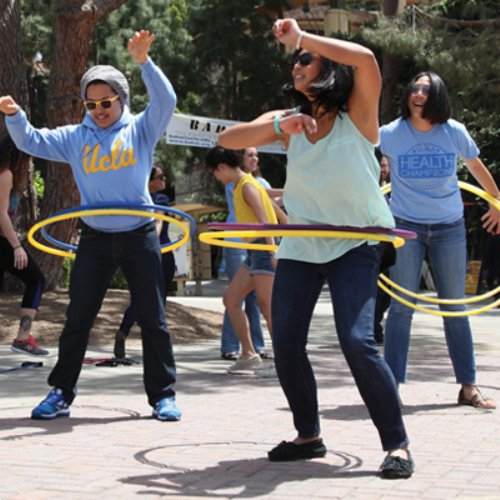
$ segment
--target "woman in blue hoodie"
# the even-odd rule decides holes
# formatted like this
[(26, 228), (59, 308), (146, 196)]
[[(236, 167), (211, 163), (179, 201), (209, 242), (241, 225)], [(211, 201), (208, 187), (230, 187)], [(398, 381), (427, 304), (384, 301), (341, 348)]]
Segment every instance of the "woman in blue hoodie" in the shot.
[[(81, 82), (81, 93), (87, 112), (82, 124), (59, 127), (53, 130), (35, 128), (28, 122), (25, 114), (10, 96), (0, 97), (0, 110), (6, 114), (7, 127), (18, 148), (34, 156), (71, 165), (80, 194), (82, 207), (90, 204), (122, 202), (144, 204), (151, 204), (148, 185), (154, 147), (166, 129), (175, 109), (176, 97), (170, 82), (147, 55), (154, 37), (147, 30), (135, 33), (128, 43), (128, 50), (142, 70), (142, 77), (150, 95), (150, 102), (145, 111), (135, 116), (129, 112), (129, 89), (127, 80), (123, 74), (111, 66), (94, 66), (84, 75)], [(84, 216), (84, 226), (70, 281), (70, 302), (67, 312), (67, 320), (60, 339), (58, 361), (47, 381), (53, 388), (46, 399), (32, 411), (32, 419), (49, 419), (69, 415), (69, 408), (76, 394), (76, 385), (83, 361), (91, 327), (100, 308), (109, 283), (117, 268), (121, 267), (128, 282), (143, 340), (144, 362), (144, 385), (154, 416), (160, 420), (179, 420), (182, 414), (175, 403), (174, 386), (176, 375), (171, 339), (165, 320), (160, 248), (154, 220), (141, 216)]]

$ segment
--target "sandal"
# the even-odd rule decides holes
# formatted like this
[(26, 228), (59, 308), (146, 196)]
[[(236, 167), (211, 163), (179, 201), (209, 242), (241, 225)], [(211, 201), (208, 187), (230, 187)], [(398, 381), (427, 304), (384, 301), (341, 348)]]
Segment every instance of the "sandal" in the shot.
[(496, 402), (492, 399), (482, 395), (482, 394), (478, 388), (475, 384), (464, 384), (464, 386), (471, 389), (474, 389), (478, 392), (470, 399), (465, 399), (463, 386), (460, 390), (458, 397), (458, 405), (467, 405), (472, 406), (477, 408), (492, 409), (496, 409)]
[(274, 359), (274, 358), (273, 354), (269, 354), (263, 351), (258, 351), (257, 353), (260, 357), (262, 359), (266, 360), (270, 360)]
[(233, 352), (230, 352), (226, 353), (221, 353), (221, 358), (225, 360), (232, 361), (234, 361), (238, 359), (238, 357), (237, 353)]

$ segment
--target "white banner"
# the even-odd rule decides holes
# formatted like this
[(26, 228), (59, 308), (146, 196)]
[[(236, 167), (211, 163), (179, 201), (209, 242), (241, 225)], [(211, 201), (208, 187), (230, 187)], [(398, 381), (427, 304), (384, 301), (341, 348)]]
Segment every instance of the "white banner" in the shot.
[[(167, 144), (208, 148), (212, 148), (218, 144), (219, 135), (222, 131), (231, 126), (242, 122), (212, 118), (174, 114), (166, 132), (167, 138)], [(286, 148), (279, 140), (271, 144), (257, 148), (259, 152), (265, 153), (286, 154)]]

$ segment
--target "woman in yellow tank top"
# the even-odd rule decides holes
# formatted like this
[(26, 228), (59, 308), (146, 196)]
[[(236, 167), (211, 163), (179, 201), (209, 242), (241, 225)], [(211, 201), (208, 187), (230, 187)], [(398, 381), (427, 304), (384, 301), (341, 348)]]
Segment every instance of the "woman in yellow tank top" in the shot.
[[(271, 299), (276, 263), (274, 252), (255, 250), (248, 250), (248, 256), (236, 273), (225, 294), (223, 300), (235, 331), (241, 344), (241, 357), (228, 369), (228, 373), (255, 368), (260, 366), (262, 362), (260, 357), (255, 351), (252, 344), (248, 319), (241, 306), (241, 302), (248, 293), (255, 290), (259, 307), (266, 321), (270, 334), (272, 334), (271, 313)], [(251, 174), (245, 174), (240, 168), (243, 157), (234, 151), (217, 146), (207, 153), (206, 162), (206, 167), (213, 176), (225, 185), (233, 182), (235, 186), (233, 190), (233, 197), (236, 219), (238, 223), (267, 223), (277, 224), (277, 218), (271, 201), (264, 188), (255, 180)], [(270, 245), (274, 245), (274, 236), (260, 239)]]

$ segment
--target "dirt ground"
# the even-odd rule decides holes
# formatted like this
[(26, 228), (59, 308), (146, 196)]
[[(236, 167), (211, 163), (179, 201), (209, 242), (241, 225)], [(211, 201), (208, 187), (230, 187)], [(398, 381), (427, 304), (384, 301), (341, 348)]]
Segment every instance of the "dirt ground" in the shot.
[[(167, 323), (174, 343), (185, 343), (202, 341), (220, 336), (223, 318), (222, 314), (201, 309), (184, 306), (172, 302), (167, 299), (166, 310)], [(44, 293), (39, 310), (33, 325), (32, 334), (39, 345), (57, 345), (65, 320), (65, 314), (69, 299), (67, 288)], [(128, 291), (120, 290), (108, 290), (107, 294), (90, 335), (89, 345), (114, 345), (115, 334), (120, 324), (124, 312), (129, 305), (130, 297)], [(0, 344), (9, 345), (15, 339), (19, 326), (21, 295), (15, 294), (1, 294), (0, 299)], [(136, 324), (132, 329), (126, 345), (135, 345), (140, 343), (140, 331)]]

